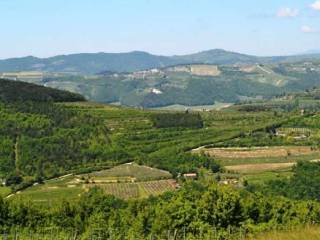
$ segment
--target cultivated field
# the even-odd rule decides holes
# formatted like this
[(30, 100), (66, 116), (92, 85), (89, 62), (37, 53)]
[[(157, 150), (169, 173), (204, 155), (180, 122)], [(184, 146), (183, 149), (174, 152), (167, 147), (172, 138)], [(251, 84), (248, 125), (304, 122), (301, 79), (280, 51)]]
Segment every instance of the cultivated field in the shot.
[(209, 155), (220, 162), (225, 168), (227, 170), (244, 174), (260, 173), (267, 172), (277, 172), (281, 170), (291, 169), (295, 165), (297, 161), (317, 161), (320, 157), (320, 150), (315, 150), (309, 146), (277, 146), (275, 147), (241, 147), (219, 148), (209, 148), (201, 147), (192, 151), (195, 153), (204, 153)]
[(165, 180), (153, 181), (133, 183), (118, 183), (102, 184), (90, 185), (90, 187), (97, 186), (101, 188), (108, 194), (110, 194), (123, 199), (137, 198), (141, 198), (150, 196), (151, 195), (156, 196), (168, 191), (173, 191), (176, 189), (176, 185), (177, 185), (176, 181), (171, 179), (172, 180)]
[(268, 163), (264, 164), (246, 164), (240, 165), (226, 166), (225, 168), (230, 171), (233, 171), (241, 173), (252, 173), (270, 171), (274, 171), (284, 169), (290, 169), (293, 165), (294, 167), (295, 163)]
[(113, 168), (88, 174), (80, 175), (72, 175), (62, 178), (47, 181), (43, 184), (38, 184), (14, 195), (9, 198), (18, 199), (29, 199), (32, 201), (39, 203), (52, 203), (60, 201), (63, 199), (74, 200), (78, 199), (92, 187), (98, 187), (103, 189), (107, 193), (123, 199), (138, 198), (143, 198), (152, 195), (156, 196), (168, 191), (175, 191), (177, 183), (172, 178), (172, 176), (169, 172), (158, 169), (138, 165), (134, 163), (130, 163), (117, 166)]
[(306, 155), (311, 154), (315, 152), (308, 146), (282, 146), (280, 147), (263, 147), (241, 148), (201, 148), (200, 150), (209, 155), (218, 159), (223, 158), (221, 159), (228, 158), (236, 159), (251, 158), (259, 158), (282, 157), (295, 156)]

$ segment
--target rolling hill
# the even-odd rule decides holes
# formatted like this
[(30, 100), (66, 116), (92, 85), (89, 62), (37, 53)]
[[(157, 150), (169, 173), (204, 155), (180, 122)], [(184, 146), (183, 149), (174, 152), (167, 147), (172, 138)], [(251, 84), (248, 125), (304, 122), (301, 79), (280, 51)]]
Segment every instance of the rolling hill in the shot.
[(195, 106), (212, 105), (217, 102), (228, 103), (237, 103), (244, 100), (263, 99), (269, 99), (275, 96), (294, 91), (295, 92), (302, 91), (319, 85), (320, 73), (320, 64), (318, 60), (308, 62), (269, 64), (223, 65), (201, 64), (186, 64), (130, 73), (111, 73), (109, 72), (89, 78), (78, 76), (53, 77), (44, 79), (46, 85), (55, 88), (65, 89), (71, 91), (81, 93), (88, 99), (99, 102), (112, 103), (117, 103), (123, 105), (139, 107), (160, 107), (178, 104), (188, 106)]
[(304, 59), (316, 58), (320, 58), (320, 55), (313, 54), (309, 55), (303, 55), (284, 57), (260, 57), (248, 55), (227, 51), (220, 49), (214, 49), (193, 54), (177, 56), (159, 56), (140, 51), (136, 51), (125, 53), (84, 53), (78, 54), (62, 55), (46, 58), (39, 58), (31, 56), (20, 58), (16, 58), (0, 60), (0, 72), (23, 71), (34, 71), (34, 70), (46, 72), (59, 72), (83, 74), (94, 74), (105, 71), (122, 72), (129, 72), (155, 68), (159, 68), (179, 64), (195, 63), (222, 64), (242, 64), (265, 63), (272, 63), (286, 61), (300, 61)]
[[(84, 101), (84, 98), (80, 95), (23, 82), (0, 80), (0, 176), (1, 182), (6, 181), (7, 185), (17, 184), (18, 189), (29, 185), (40, 179), (55, 176), (80, 166), (84, 167), (82, 161), (86, 158), (87, 166), (94, 163), (97, 159), (102, 158), (101, 153), (91, 154), (99, 149), (108, 147), (108, 130), (105, 126), (103, 120), (76, 111), (76, 109), (71, 109), (58, 102), (77, 102)], [(90, 149), (94, 144), (95, 150)]]

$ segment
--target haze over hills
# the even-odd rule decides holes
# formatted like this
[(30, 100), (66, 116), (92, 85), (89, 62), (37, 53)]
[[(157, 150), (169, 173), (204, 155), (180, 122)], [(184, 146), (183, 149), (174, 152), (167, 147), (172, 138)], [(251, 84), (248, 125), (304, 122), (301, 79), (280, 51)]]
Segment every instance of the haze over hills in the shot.
[[(117, 53), (92, 53), (65, 55), (42, 59), (33, 57), (17, 58), (0, 61), (0, 72), (7, 72), (1, 76), (8, 79), (25, 81), (82, 94), (89, 100), (106, 103), (115, 103), (128, 106), (143, 107), (160, 107), (173, 105), (194, 106), (212, 105), (216, 103), (237, 103), (242, 101), (258, 99), (268, 99), (284, 93), (302, 91), (306, 89), (319, 86), (320, 72), (320, 54), (311, 54), (276, 57), (257, 57), (218, 49), (180, 56), (158, 56), (143, 52)], [(39, 73), (23, 72), (15, 78), (11, 71), (39, 71)]]
[(232, 52), (220, 49), (214, 49), (193, 54), (177, 56), (160, 56), (151, 54), (146, 52), (136, 51), (125, 53), (82, 53), (78, 54), (62, 55), (46, 58), (39, 58), (31, 56), (19, 58), (15, 58), (0, 60), (0, 72), (24, 71), (62, 72), (84, 74), (94, 74), (105, 71), (120, 72), (130, 72), (154, 68), (160, 68), (180, 64), (201, 63), (222, 65), (231, 64), (242, 64), (265, 63), (276, 63), (286, 61), (299, 61), (312, 58), (320, 58), (320, 54), (316, 55), (315, 54), (294, 56), (274, 57), (262, 57), (254, 56)]

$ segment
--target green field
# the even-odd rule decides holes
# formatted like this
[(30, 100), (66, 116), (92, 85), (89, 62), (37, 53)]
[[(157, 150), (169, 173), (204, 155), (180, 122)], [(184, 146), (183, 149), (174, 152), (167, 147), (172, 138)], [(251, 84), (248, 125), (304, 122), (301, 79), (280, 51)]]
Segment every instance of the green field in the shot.
[(3, 196), (1, 197), (6, 196), (9, 194), (10, 194), (11, 190), (9, 187), (7, 187), (1, 186), (0, 189), (0, 196)]
[(172, 179), (172, 175), (169, 172), (145, 166), (141, 166), (134, 163), (128, 163), (109, 169), (82, 175), (71, 175), (66, 177), (45, 181), (45, 184), (37, 184), (27, 189), (12, 196), (13, 199), (28, 199), (34, 202), (43, 203), (54, 203), (63, 200), (73, 201), (78, 199), (91, 188), (96, 187), (103, 189), (107, 193), (123, 199), (136, 198), (143, 198), (152, 195), (158, 195), (168, 191), (174, 191), (176, 188), (176, 181)]
[(134, 163), (128, 163), (126, 164), (120, 165), (113, 168), (112, 169), (104, 170), (97, 172), (91, 173), (90, 172), (89, 177), (99, 181), (107, 180), (116, 180), (120, 178), (130, 178), (129, 181), (145, 181), (149, 180), (168, 179), (173, 177), (170, 173), (170, 172), (157, 169), (145, 166), (138, 165)]

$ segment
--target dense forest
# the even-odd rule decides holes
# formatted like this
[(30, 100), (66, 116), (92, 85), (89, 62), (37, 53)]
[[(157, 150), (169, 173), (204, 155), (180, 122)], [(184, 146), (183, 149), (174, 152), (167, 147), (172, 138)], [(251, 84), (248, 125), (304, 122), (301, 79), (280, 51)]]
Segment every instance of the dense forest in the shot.
[(83, 101), (85, 99), (80, 95), (67, 92), (38, 86), (31, 84), (19, 82), (1, 80), (0, 91), (1, 100), (0, 103), (0, 131), (1, 135), (0, 140), (0, 177), (6, 180), (6, 185), (13, 185), (19, 189), (31, 184), (42, 179), (58, 176), (74, 169), (84, 168), (90, 166), (95, 163), (104, 162), (111, 158), (115, 160), (112, 148), (104, 147), (109, 145), (108, 130), (104, 125), (102, 120), (74, 110), (54, 102), (58, 102)]
[[(320, 201), (320, 180), (319, 182), (320, 176), (320, 164), (318, 163), (299, 162), (298, 165), (293, 168), (294, 175), (289, 179), (272, 180), (265, 185), (267, 186), (262, 187), (265, 194), (276, 195), (281, 195), (293, 199), (316, 200)], [(250, 186), (256, 191), (256, 187), (261, 189), (261, 186)]]
[(46, 102), (50, 101), (55, 102), (68, 102), (85, 101), (84, 97), (79, 94), (69, 92), (41, 86), (34, 84), (27, 83), (18, 81), (13, 81), (2, 79), (0, 79), (0, 100), (5, 102), (24, 101), (35, 101)]

